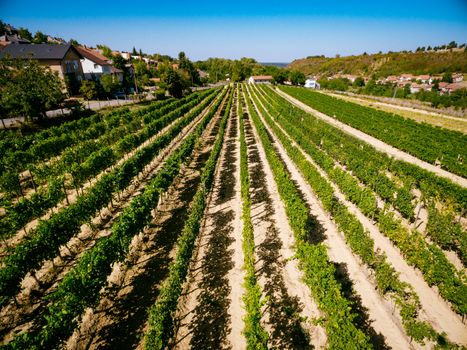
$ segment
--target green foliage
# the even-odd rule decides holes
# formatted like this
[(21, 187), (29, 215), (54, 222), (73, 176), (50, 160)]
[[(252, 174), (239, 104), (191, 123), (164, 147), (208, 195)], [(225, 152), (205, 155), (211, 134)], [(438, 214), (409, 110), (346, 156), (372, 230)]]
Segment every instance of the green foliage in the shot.
[(380, 53), (368, 55), (359, 55), (342, 57), (328, 58), (321, 56), (307, 58), (293, 61), (289, 66), (290, 69), (298, 70), (307, 75), (320, 75), (331, 76), (338, 73), (368, 76), (385, 77), (392, 75), (398, 75), (404, 73), (411, 73), (416, 75), (425, 74), (438, 74), (446, 72), (467, 72), (467, 61), (466, 57), (467, 53), (463, 51), (425, 52), (396, 52)]
[(280, 87), (287, 93), (315, 109), (339, 120), (349, 125), (432, 164), (437, 160), (441, 160), (442, 168), (467, 178), (467, 165), (457, 160), (459, 156), (467, 160), (467, 136), (460, 132), (444, 129), (427, 124), (421, 124), (414, 121), (400, 116), (342, 100), (326, 95), (305, 89), (299, 89), (291, 87)]
[(96, 98), (98, 95), (98, 91), (97, 84), (93, 81), (86, 80), (84, 81), (83, 81), (80, 88), (80, 92), (86, 99), (90, 100)]
[(34, 45), (35, 44), (47, 43), (48, 40), (46, 39), (48, 38), (47, 35), (39, 31), (37, 31), (34, 36), (33, 41)]
[(115, 93), (120, 89), (120, 82), (119, 82), (117, 77), (111, 74), (102, 74), (100, 81), (102, 88), (106, 93), (107, 95), (111, 96)]
[(245, 326), (243, 331), (246, 337), (248, 349), (268, 349), (268, 334), (261, 325), (261, 308), (264, 302), (261, 298), (262, 293), (256, 277), (255, 260), (255, 245), (253, 227), (251, 219), (250, 181), (249, 177), (247, 147), (245, 139), (244, 118), (242, 110), (242, 100), (238, 89), (238, 97), (239, 101), (237, 113), (240, 119), (240, 173), (242, 206), (242, 215), (243, 229), (242, 234), (243, 238), (242, 245), (244, 256), (244, 265), (246, 272), (244, 284), (245, 292), (243, 299), (246, 311), (244, 319)]
[(295, 70), (293, 70), (289, 72), (289, 76), (288, 77), (290, 82), (294, 85), (304, 85), (304, 84), (306, 80), (306, 76), (302, 72)]
[(37, 61), (31, 60), (11, 60), (3, 57), (0, 61), (0, 110), (4, 115), (13, 116), (23, 115), (28, 118), (42, 118), (47, 110), (57, 107), (59, 103), (63, 101), (65, 96), (62, 91), (62, 84), (57, 74), (39, 65)]
[[(214, 97), (213, 91), (208, 91), (198, 100), (194, 100), (183, 105), (178, 109), (171, 111), (171, 106), (166, 106), (165, 113), (172, 111), (161, 118), (157, 118), (150, 123), (151, 115), (147, 115), (144, 119), (147, 124), (141, 133), (136, 137), (129, 135), (120, 141), (125, 147), (116, 146), (115, 153), (121, 152), (120, 157), (125, 153), (127, 149), (136, 147), (187, 112), (192, 110), (171, 127), (169, 131), (155, 139), (151, 144), (140, 150), (120, 165), (104, 175), (83, 195), (74, 203), (55, 214), (48, 221), (42, 221), (29, 235), (31, 239), (17, 246), (10, 256), (5, 258), (4, 265), (0, 271), (0, 288), (2, 297), (1, 304), (16, 293), (22, 277), (30, 270), (38, 267), (43, 260), (55, 256), (58, 252), (58, 247), (78, 232), (81, 225), (95, 215), (97, 210), (109, 202), (114, 192), (123, 190), (134, 176), (138, 174), (150, 160), (154, 158), (154, 153), (158, 152), (164, 147), (192, 120), (201, 112)], [(108, 166), (113, 156), (106, 150), (100, 150), (89, 160), (89, 164), (82, 167), (75, 168), (76, 182), (80, 184), (86, 178), (86, 174), (94, 175), (103, 167)], [(100, 167), (92, 167), (96, 162), (101, 164)], [(103, 158), (109, 160), (101, 162)], [(204, 96), (203, 102), (199, 104)]]
[(337, 78), (335, 79), (320, 79), (319, 82), (321, 88), (340, 91), (344, 91), (348, 90), (348, 89), (351, 84), (350, 80), (346, 78)]
[(98, 43), (97, 48), (101, 50), (102, 50), (102, 54), (106, 57), (110, 59), (112, 59), (113, 58), (112, 51), (108, 46), (104, 45), (99, 45)]
[(21, 27), (18, 30), (18, 35), (22, 38), (26, 39), (32, 42), (33, 41), (33, 37), (31, 33), (28, 29)]
[[(284, 204), (290, 226), (294, 232), (300, 266), (305, 275), (305, 280), (320, 308), (325, 315), (324, 323), (328, 339), (328, 348), (339, 349), (346, 349), (350, 348), (361, 349), (370, 349), (371, 345), (368, 336), (356, 327), (354, 323), (356, 316), (352, 311), (351, 303), (343, 296), (340, 285), (335, 278), (335, 270), (326, 253), (326, 247), (322, 244), (311, 244), (314, 238), (310, 237), (314, 231), (313, 222), (310, 218), (308, 208), (302, 198), (282, 161), (277, 154), (273, 146), (272, 141), (265, 127), (262, 123), (251, 101), (247, 99), (248, 110), (257, 130), (273, 173), (282, 200)], [(300, 164), (309, 164), (304, 160)], [(291, 144), (287, 141), (289, 151)], [(295, 148), (294, 154), (298, 155)]]
[[(287, 152), (297, 165), (308, 182), (320, 199), (325, 209), (332, 215), (334, 220), (345, 235), (347, 241), (352, 249), (369, 267), (375, 271), (378, 288), (382, 294), (393, 293), (396, 303), (400, 306), (404, 327), (411, 336), (423, 345), (425, 339), (436, 339), (437, 333), (427, 324), (417, 320), (417, 315), (420, 305), (417, 295), (413, 291), (410, 286), (400, 281), (393, 267), (388, 264), (384, 255), (373, 252), (373, 241), (364, 231), (359, 221), (340, 203), (335, 199), (333, 189), (295, 147), (290, 146), (290, 141), (271, 119), (263, 108), (261, 104), (257, 104), (267, 122), (281, 141)], [(397, 244), (409, 262), (425, 272), (425, 278), (429, 284), (437, 283), (442, 295), (449, 301), (454, 302), (459, 313), (464, 314), (465, 300), (465, 287), (444, 256), (436, 247), (427, 245), (419, 233), (415, 232), (409, 232), (404, 228), (387, 213), (379, 211), (375, 207), (373, 213), (381, 231)], [(360, 203), (353, 193), (358, 193), (359, 189), (352, 186), (350, 182), (342, 181), (345, 177), (336, 177), (332, 168), (319, 153), (310, 152), (317, 163), (322, 165), (324, 169), (346, 195), (363, 210)], [(278, 121), (287, 132), (303, 147), (309, 152), (309, 149), (301, 136), (302, 128), (290, 128), (293, 124), (293, 116), (290, 125), (286, 123), (293, 115), (289, 108), (284, 108), (281, 113), (277, 114)], [(272, 109), (280, 108), (280, 105), (289, 104), (282, 99), (278, 100), (278, 96), (271, 98), (272, 90), (265, 88), (260, 88), (263, 92), (267, 91), (268, 102)], [(411, 256), (415, 258), (420, 260), (410, 259)], [(448, 274), (447, 279), (443, 274)]]
[(185, 87), (183, 80), (179, 73), (172, 68), (173, 67), (168, 67), (162, 75), (161, 79), (170, 95), (174, 97), (179, 98), (183, 96), (183, 92)]

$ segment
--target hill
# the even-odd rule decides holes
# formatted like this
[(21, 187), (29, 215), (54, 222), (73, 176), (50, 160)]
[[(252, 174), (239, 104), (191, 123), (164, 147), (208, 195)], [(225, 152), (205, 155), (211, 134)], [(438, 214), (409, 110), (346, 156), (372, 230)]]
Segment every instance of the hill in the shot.
[(366, 54), (351, 56), (330, 58), (322, 56), (316, 56), (295, 60), (287, 67), (299, 71), (307, 75), (311, 75), (330, 76), (338, 73), (368, 76), (385, 77), (389, 75), (398, 75), (402, 73), (411, 73), (416, 75), (425, 74), (434, 74), (447, 72), (467, 72), (467, 52), (463, 49), (456, 49), (452, 50), (411, 52), (396, 52), (372, 54), (370, 55)]

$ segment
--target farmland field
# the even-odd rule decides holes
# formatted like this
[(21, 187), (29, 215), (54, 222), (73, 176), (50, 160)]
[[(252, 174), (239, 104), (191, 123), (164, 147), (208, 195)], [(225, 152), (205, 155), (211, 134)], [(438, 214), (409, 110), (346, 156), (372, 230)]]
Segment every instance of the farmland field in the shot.
[[(2, 349), (270, 349), (415, 349), (462, 348), (467, 346), (467, 219), (466, 156), (467, 142), (465, 134), (423, 124), (299, 88), (234, 84), (198, 92), (179, 99), (160, 100), (133, 112), (125, 108), (106, 114), (97, 114), (19, 138), (17, 134), (5, 134), (0, 143), (0, 216), (0, 329)], [(408, 162), (378, 148), (320, 116), (324, 114), (421, 161)], [(439, 161), (442, 174), (422, 165)]]

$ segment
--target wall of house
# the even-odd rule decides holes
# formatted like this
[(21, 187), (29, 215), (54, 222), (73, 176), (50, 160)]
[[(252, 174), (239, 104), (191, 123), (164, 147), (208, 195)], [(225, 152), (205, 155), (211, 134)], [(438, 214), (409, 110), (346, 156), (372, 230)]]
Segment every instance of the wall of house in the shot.
[(75, 73), (77, 78), (79, 81), (83, 80), (84, 75), (81, 63), (81, 59), (79, 55), (73, 50), (69, 50), (65, 56), (61, 63), (62, 69), (62, 74), (64, 75), (68, 73)]

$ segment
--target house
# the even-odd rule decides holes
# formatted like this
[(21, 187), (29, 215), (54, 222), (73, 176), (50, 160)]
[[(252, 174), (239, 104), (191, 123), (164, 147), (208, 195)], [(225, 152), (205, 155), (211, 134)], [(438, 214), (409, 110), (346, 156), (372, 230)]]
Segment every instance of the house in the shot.
[(414, 78), (412, 74), (401, 74), (399, 78), (400, 81), (404, 81), (406, 82), (410, 81)]
[(320, 84), (314, 79), (307, 79), (304, 85), (305, 88), (320, 89)]
[(80, 46), (76, 48), (83, 57), (81, 63), (85, 80), (100, 80), (100, 77), (104, 74), (112, 74), (117, 76), (119, 81), (122, 82), (123, 80), (123, 71), (119, 69), (112, 67), (112, 62), (106, 57), (101, 54), (97, 51), (88, 48), (86, 47)]
[(271, 76), (252, 76), (248, 79), (248, 83), (251, 84), (271, 84), (273, 80), (273, 77)]
[(454, 83), (458, 83), (462, 82), (464, 78), (462, 73), (456, 73), (452, 75), (453, 84)]
[(82, 81), (84, 77), (81, 62), (84, 58), (77, 48), (69, 43), (64, 45), (50, 44), (13, 44), (7, 45), (4, 49), (0, 51), (0, 57), (8, 56), (12, 58), (31, 59), (37, 60), (40, 65), (48, 67), (54, 72), (56, 72), (61, 79), (65, 80), (65, 77), (79, 81)]
[(415, 94), (413, 93), (418, 93), (421, 89), (422, 91), (422, 85), (417, 83), (412, 83), (410, 86), (410, 93)]
[(415, 79), (422, 82), (420, 83), (426, 83), (431, 84), (432, 82), (432, 77), (431, 79), (430, 75), (420, 75)]
[(123, 58), (128, 61), (129, 59), (130, 61), (131, 55), (129, 52), (127, 52), (113, 51), (112, 54), (114, 55), (118, 55), (122, 57)]
[(451, 93), (461, 89), (467, 89), (467, 81), (461, 81), (463, 82), (455, 83), (451, 83), (446, 86), (443, 90), (446, 93), (451, 94)]
[(397, 83), (399, 80), (400, 79), (396, 76), (388, 76), (385, 80), (386, 82), (391, 83)]
[(354, 83), (357, 78), (357, 76), (348, 74), (344, 75), (342, 77), (347, 79), (352, 83)]
[(30, 44), (30, 41), (26, 39), (22, 38), (18, 35), (17, 34), (13, 35), (5, 35), (7, 34), (0, 36), (0, 42), (6, 44), (4, 45), (13, 44)]
[(202, 70), (198, 69), (197, 70), (197, 71), (201, 79), (207, 78), (209, 77), (209, 73), (206, 72)]

